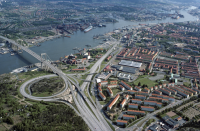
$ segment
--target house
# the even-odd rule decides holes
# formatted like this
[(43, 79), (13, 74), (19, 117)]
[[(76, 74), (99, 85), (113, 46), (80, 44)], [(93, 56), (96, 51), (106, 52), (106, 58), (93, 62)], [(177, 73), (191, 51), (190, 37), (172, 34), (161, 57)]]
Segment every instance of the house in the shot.
[(145, 112), (144, 111), (132, 110), (127, 110), (127, 114), (140, 115), (138, 114), (145, 115)]
[(131, 115), (123, 115), (123, 118), (124, 120), (135, 119), (135, 116)]
[(155, 110), (155, 108), (154, 107), (146, 106), (141, 106), (141, 110), (144, 111), (150, 111), (150, 112)]
[(119, 85), (120, 89), (123, 91), (126, 89), (121, 85)]
[(121, 108), (123, 108), (126, 103), (126, 99), (123, 99), (123, 100), (120, 105)]
[(105, 95), (101, 92), (99, 92), (99, 96), (100, 96), (102, 100), (106, 100), (106, 99)]
[(131, 99), (131, 102), (134, 103), (141, 104), (143, 102), (139, 99)]
[(107, 110), (111, 110), (112, 106), (117, 102), (120, 96), (121, 95), (117, 94), (110, 104), (107, 106)]
[(86, 70), (85, 66), (84, 68), (73, 69), (70, 71), (75, 72), (82, 71), (82, 72)]
[(123, 120), (117, 120), (116, 123), (117, 121), (117, 125), (127, 125), (128, 122)]
[(138, 104), (136, 104), (128, 103), (128, 108), (133, 108), (138, 109)]
[(132, 87), (123, 81), (122, 81), (119, 83), (129, 90), (132, 90)]
[(111, 97), (112, 95), (113, 97), (113, 93), (112, 90), (108, 87), (107, 86), (107, 91)]
[(146, 96), (140, 95), (135, 95), (135, 98), (138, 99), (144, 99), (142, 100), (146, 99)]
[(178, 121), (182, 120), (182, 116), (181, 118), (180, 116), (175, 119)]

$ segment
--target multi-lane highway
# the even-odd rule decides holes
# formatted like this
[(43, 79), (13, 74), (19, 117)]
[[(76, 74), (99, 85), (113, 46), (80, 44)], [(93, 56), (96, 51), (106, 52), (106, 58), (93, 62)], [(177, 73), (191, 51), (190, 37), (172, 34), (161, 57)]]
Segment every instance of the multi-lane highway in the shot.
[[(0, 36), (0, 38), (4, 39), (13, 44), (17, 46), (25, 51), (40, 61), (41, 61), (50, 68), (51, 68), (52, 71), (61, 77), (62, 77), (65, 82), (66, 86), (65, 90), (64, 90), (58, 94), (52, 96), (46, 97), (35, 97), (30, 95), (25, 92), (25, 88), (27, 84), (40, 78), (36, 78), (26, 82), (21, 86), (20, 91), (23, 96), (29, 98), (29, 99), (38, 100), (51, 101), (55, 101), (57, 100), (52, 97), (54, 97), (61, 94), (66, 91), (67, 87), (70, 87), (72, 93), (73, 99), (80, 113), (80, 114), (87, 124), (91, 130), (104, 131), (110, 131), (111, 129), (110, 127), (102, 115), (97, 108), (93, 106), (89, 100), (87, 98), (84, 93), (84, 89), (85, 89), (88, 83), (86, 82), (83, 83), (81, 87), (76, 83), (75, 83), (68, 78), (62, 71), (55, 67), (50, 63), (47, 61), (46, 61), (38, 55), (29, 49), (18, 44), (14, 41), (9, 39), (2, 36)], [(98, 60), (90, 70), (90, 74), (91, 74), (95, 73), (98, 67), (100, 67), (100, 66), (102, 62), (112, 51), (116, 46), (118, 43), (119, 42), (115, 42), (114, 46), (103, 56)], [(72, 83), (77, 87), (78, 91), (77, 99), (74, 92), (73, 91), (71, 83)], [(87, 75), (89, 76), (85, 79), (88, 81), (90, 81), (91, 80), (93, 75)], [(89, 105), (92, 110), (92, 112), (87, 105), (87, 103)]]

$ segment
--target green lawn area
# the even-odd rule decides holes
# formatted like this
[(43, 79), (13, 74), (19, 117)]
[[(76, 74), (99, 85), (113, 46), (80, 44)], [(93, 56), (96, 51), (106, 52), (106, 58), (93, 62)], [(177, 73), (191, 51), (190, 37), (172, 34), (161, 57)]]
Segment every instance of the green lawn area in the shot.
[(132, 126), (138, 122), (143, 119), (143, 117), (141, 118), (136, 120), (132, 123), (131, 123), (126, 127), (131, 127)]
[(113, 96), (114, 96), (118, 93), (122, 91), (118, 88), (112, 88)]
[(165, 113), (160, 116), (163, 117), (167, 116), (167, 114)]
[(135, 86), (136, 84), (137, 86), (140, 81), (141, 85), (145, 84), (149, 87), (155, 86), (155, 84), (158, 84), (156, 82), (152, 81), (147, 78), (140, 78), (138, 79), (134, 82)]
[(41, 97), (51, 96), (52, 94), (47, 93), (49, 92), (44, 92), (42, 93), (38, 93), (40, 94), (34, 93), (33, 92), (32, 96)]
[(170, 117), (173, 119), (174, 119), (178, 117), (180, 115), (176, 115), (174, 116)]

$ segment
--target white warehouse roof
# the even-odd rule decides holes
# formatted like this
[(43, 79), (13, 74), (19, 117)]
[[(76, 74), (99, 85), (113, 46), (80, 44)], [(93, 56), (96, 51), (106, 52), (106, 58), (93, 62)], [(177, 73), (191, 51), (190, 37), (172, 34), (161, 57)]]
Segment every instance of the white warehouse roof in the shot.
[(121, 65), (133, 67), (140, 68), (142, 64), (142, 63), (132, 61), (120, 60), (122, 61), (118, 64)]

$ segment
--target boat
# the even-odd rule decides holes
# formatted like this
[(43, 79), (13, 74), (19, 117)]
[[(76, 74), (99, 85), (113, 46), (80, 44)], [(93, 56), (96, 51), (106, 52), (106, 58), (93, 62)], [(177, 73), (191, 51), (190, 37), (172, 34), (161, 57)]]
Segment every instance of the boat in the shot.
[(11, 52), (11, 56), (15, 55), (15, 53), (13, 52)]
[(90, 26), (84, 30), (85, 33), (91, 30), (92, 30), (92, 28), (94, 27)]

